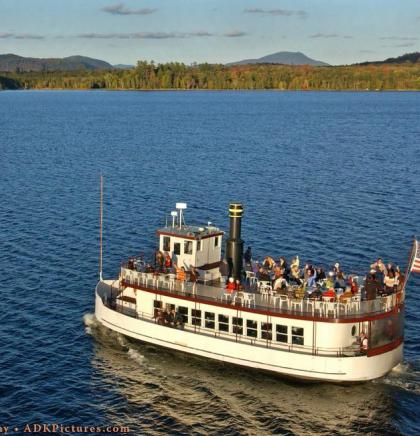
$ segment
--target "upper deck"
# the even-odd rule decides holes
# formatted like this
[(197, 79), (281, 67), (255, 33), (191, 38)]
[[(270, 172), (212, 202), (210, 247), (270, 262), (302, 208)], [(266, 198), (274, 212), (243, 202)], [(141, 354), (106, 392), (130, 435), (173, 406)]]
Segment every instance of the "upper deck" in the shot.
[(333, 301), (330, 297), (319, 300), (310, 299), (301, 294), (298, 296), (295, 287), (290, 285), (286, 295), (281, 295), (272, 292), (260, 293), (255, 286), (245, 285), (245, 292), (239, 293), (228, 293), (221, 283), (210, 283), (182, 281), (177, 280), (175, 274), (148, 273), (121, 267), (121, 284), (125, 287), (131, 287), (158, 294), (168, 295), (176, 298), (196, 301), (200, 303), (221, 306), (228, 308), (241, 308), (241, 310), (278, 316), (333, 322), (355, 322), (385, 317), (403, 304), (403, 296), (397, 293), (386, 296), (379, 296), (375, 300), (363, 301), (361, 293), (357, 294), (350, 298)]

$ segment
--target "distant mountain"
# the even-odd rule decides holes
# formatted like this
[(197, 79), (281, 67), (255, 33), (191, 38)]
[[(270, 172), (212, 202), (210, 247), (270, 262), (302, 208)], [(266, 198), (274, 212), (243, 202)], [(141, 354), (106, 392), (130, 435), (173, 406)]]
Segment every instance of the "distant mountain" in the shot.
[(118, 69), (131, 69), (135, 68), (134, 65), (122, 64), (117, 64), (112, 66), (115, 68)]
[(395, 58), (387, 58), (386, 60), (382, 61), (376, 61), (364, 62), (357, 65), (379, 64), (389, 64), (416, 63), (420, 63), (420, 52), (414, 52), (412, 53), (408, 53)]
[(273, 64), (296, 65), (301, 65), (324, 66), (330, 66), (327, 63), (320, 61), (315, 60), (308, 57), (304, 54), (300, 52), (291, 52), (283, 51), (272, 54), (256, 59), (247, 59), (227, 64), (228, 66), (233, 65), (260, 64)]
[(87, 70), (100, 70), (113, 69), (112, 65), (104, 61), (82, 56), (72, 56), (64, 58), (37, 58), (23, 57), (12, 54), (6, 54), (4, 55), (0, 55), (0, 71), (7, 72), (52, 71), (64, 71)]

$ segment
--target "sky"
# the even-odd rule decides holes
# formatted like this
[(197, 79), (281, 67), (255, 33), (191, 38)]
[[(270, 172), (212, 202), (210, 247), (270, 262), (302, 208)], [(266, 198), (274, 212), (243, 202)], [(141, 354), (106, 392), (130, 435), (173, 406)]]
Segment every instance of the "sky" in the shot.
[(83, 55), (105, 60), (113, 64), (135, 64), (139, 60), (162, 62), (179, 61), (188, 64), (195, 62), (224, 63), (249, 58), (256, 58), (279, 51), (300, 51), (312, 58), (335, 65), (382, 59), (420, 50), (420, 0), (130, 0), (0, 0), (0, 54), (9, 53), (34, 57), (63, 57), (73, 55)]

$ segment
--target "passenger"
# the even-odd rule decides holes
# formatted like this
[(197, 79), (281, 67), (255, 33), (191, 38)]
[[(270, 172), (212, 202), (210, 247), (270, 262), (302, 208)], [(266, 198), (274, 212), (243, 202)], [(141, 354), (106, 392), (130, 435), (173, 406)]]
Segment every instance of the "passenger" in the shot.
[(375, 300), (377, 296), (381, 289), (380, 283), (377, 279), (376, 276), (376, 272), (373, 268), (366, 278), (365, 285), (366, 300), (370, 301)]
[(317, 280), (318, 282), (326, 279), (326, 275), (324, 269), (322, 267), (318, 267), (317, 269), (316, 267)]
[(290, 271), (289, 282), (294, 284), (298, 284), (298, 285), (302, 284), (302, 281), (300, 277), (300, 271), (298, 265), (298, 263), (292, 263), (291, 269)]
[(290, 267), (292, 269), (293, 267), (297, 267), (297, 269), (299, 269), (300, 263), (299, 257), (297, 256), (296, 256), (292, 259)]
[(308, 298), (312, 300), (320, 300), (322, 297), (322, 293), (321, 289), (319, 285), (315, 285), (317, 286), (308, 294)]
[(290, 269), (284, 256), (281, 256), (279, 260), (279, 266), (283, 271), (283, 276), (287, 281), (290, 273)]
[(311, 267), (312, 268), (307, 271), (309, 275), (306, 283), (308, 288), (315, 288), (317, 278), (316, 271)]
[(344, 275), (342, 271), (339, 271), (336, 276), (334, 284), (334, 288), (337, 289), (341, 288), (342, 289), (344, 290), (346, 287)]
[(273, 290), (276, 292), (280, 293), (284, 293), (283, 291), (287, 290), (287, 283), (284, 277), (280, 275), (280, 276), (275, 279), (273, 286)]
[(378, 258), (377, 261), (372, 264), (371, 264), (370, 268), (375, 270), (375, 272), (379, 272), (385, 276), (387, 273), (385, 265), (383, 262), (382, 258)]
[(368, 346), (368, 340), (367, 336), (363, 330), (360, 335), (360, 347), (362, 352), (367, 352)]
[(322, 297), (328, 298), (330, 302), (334, 302), (336, 298), (336, 294), (334, 290), (334, 288), (329, 288), (328, 290), (322, 293)]
[(162, 252), (158, 250), (157, 249), (156, 256), (155, 260), (156, 266), (159, 270), (159, 271), (163, 271), (165, 262), (165, 258)]
[(326, 280), (325, 285), (326, 288), (332, 288), (334, 285), (334, 272), (332, 271), (330, 271)]
[(252, 259), (252, 255), (251, 246), (248, 246), (248, 247), (244, 254), (244, 258), (245, 266), (251, 266)]
[(181, 281), (185, 281), (186, 279), (186, 272), (184, 267), (178, 268), (177, 266), (176, 268), (177, 280)]
[(238, 279), (236, 279), (235, 282), (235, 289), (236, 291), (240, 288), (241, 284), (240, 280)]
[(261, 266), (260, 265), (258, 261), (252, 263), (252, 268), (251, 266), (253, 273), (254, 271), (255, 275), (257, 275), (259, 271)]
[(190, 282), (196, 283), (197, 282), (199, 278), (199, 274), (195, 267), (191, 267), (190, 273), (189, 274), (189, 278)]
[(396, 288), (396, 279), (394, 273), (392, 269), (387, 269), (387, 275), (385, 275), (384, 279), (384, 283), (385, 287), (384, 292), (387, 296), (395, 292)]
[(170, 313), (170, 312), (169, 308), (165, 308), (167, 309), (163, 312), (163, 315), (164, 325), (170, 325), (171, 318)]
[(353, 278), (352, 276), (349, 276), (348, 283), (349, 281), (350, 292), (354, 295), (358, 294), (359, 290), (358, 284), (357, 283)]
[(228, 282), (226, 288), (227, 292), (231, 293), (236, 290), (236, 285), (233, 277), (229, 277)]
[(258, 280), (261, 281), (270, 281), (270, 277), (266, 269), (262, 267), (261, 267), (258, 272), (257, 275)]
[(165, 252), (164, 257), (164, 263), (166, 270), (170, 270), (172, 267), (172, 261), (171, 257), (168, 252)]
[(333, 268), (333, 272), (336, 277), (341, 271), (341, 268), (339, 263), (338, 262), (334, 264)]
[(394, 273), (395, 276), (395, 268), (392, 263), (389, 262), (386, 266), (386, 269), (388, 272), (391, 271)]
[(179, 311), (179, 309), (175, 312), (174, 317), (174, 327), (181, 329), (184, 329), (184, 321), (182, 315)]
[(171, 326), (175, 326), (175, 308), (171, 309), (168, 315), (168, 324)]
[(269, 269), (273, 269), (275, 265), (275, 261), (272, 257), (268, 256), (266, 256), (263, 262), (263, 266)]

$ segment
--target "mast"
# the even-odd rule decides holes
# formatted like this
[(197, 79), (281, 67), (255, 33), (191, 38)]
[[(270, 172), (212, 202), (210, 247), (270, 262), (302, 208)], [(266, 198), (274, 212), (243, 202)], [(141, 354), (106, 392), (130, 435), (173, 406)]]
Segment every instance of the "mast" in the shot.
[(102, 237), (103, 229), (103, 177), (101, 173), (100, 178), (100, 242), (99, 263), (99, 280), (102, 281), (103, 279), (102, 273), (103, 265), (103, 241)]

